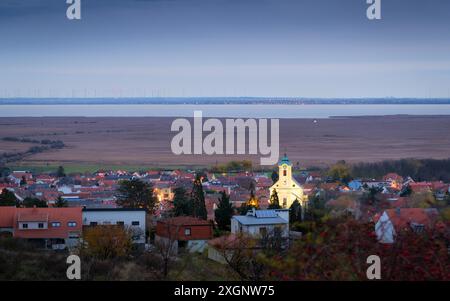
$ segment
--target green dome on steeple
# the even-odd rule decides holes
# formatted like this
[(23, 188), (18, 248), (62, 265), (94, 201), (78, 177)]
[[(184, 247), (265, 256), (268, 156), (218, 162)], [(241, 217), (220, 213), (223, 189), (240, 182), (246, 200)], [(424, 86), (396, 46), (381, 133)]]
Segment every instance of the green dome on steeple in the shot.
[(280, 166), (284, 164), (291, 165), (292, 165), (292, 164), (286, 154), (284, 154), (284, 157), (282, 157), (279, 163)]

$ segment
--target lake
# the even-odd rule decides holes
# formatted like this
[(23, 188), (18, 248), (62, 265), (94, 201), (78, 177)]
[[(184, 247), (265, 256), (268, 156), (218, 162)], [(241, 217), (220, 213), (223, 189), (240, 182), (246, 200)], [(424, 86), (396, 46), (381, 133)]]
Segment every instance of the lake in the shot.
[(450, 115), (450, 104), (420, 104), (415, 105), (405, 104), (395, 105), (377, 104), (348, 105), (344, 104), (332, 105), (327, 104), (319, 105), (310, 104), (306, 105), (261, 105), (253, 104), (233, 105), (229, 104), (205, 105), (187, 105), (183, 104), (177, 105), (139, 104), (105, 104), (96, 105), (83, 104), (79, 105), (0, 105), (0, 117), (73, 117), (77, 116), (92, 117), (193, 117), (194, 110), (201, 110), (204, 117), (256, 118), (328, 118), (336, 116), (369, 116), (392, 115)]

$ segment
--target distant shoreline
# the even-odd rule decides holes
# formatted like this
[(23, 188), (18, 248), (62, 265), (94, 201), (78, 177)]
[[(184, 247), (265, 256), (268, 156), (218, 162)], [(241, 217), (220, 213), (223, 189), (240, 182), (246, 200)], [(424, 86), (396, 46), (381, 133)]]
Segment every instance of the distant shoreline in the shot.
[(441, 105), (450, 104), (450, 98), (292, 98), (270, 97), (173, 97), (132, 97), (128, 98), (0, 98), (0, 105), (137, 105), (141, 104), (156, 105), (250, 105), (402, 105)]

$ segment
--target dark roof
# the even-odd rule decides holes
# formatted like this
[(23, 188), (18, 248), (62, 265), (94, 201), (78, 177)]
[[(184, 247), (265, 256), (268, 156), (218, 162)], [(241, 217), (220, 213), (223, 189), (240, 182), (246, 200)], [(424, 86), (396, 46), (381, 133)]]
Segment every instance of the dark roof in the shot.
[(204, 220), (197, 218), (189, 216), (179, 216), (177, 217), (169, 218), (162, 220), (158, 221), (158, 222), (179, 226), (185, 226), (204, 225), (211, 225), (211, 221)]
[(83, 211), (145, 211), (145, 209), (143, 208), (83, 208)]

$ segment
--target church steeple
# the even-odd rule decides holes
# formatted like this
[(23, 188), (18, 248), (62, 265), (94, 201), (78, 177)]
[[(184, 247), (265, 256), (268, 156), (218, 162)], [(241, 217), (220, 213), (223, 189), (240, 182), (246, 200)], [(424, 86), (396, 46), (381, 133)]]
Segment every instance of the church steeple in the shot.
[(292, 164), (289, 159), (287, 155), (286, 156), (286, 152), (283, 157), (281, 159), (279, 163), (279, 166), (282, 166), (284, 164), (291, 166), (292, 166)]

